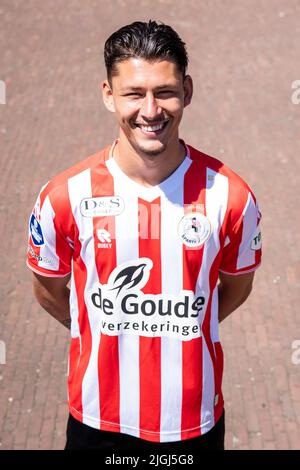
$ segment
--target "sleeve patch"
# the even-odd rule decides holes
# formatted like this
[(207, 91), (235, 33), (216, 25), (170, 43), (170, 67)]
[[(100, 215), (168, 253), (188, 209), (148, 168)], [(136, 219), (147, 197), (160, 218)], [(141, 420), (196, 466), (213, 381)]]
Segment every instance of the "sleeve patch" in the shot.
[(256, 251), (257, 250), (261, 249), (262, 245), (262, 239), (260, 226), (257, 226), (257, 228), (255, 232), (254, 236), (251, 243), (251, 249)]
[(31, 238), (35, 246), (40, 246), (44, 245), (44, 237), (43, 235), (41, 226), (34, 214), (32, 214), (30, 220), (30, 230)]

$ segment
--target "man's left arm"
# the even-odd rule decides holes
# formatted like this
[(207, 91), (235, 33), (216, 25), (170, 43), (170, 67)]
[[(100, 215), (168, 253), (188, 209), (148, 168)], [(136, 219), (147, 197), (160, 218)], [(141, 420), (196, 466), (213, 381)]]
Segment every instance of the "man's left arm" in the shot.
[(246, 301), (251, 292), (255, 272), (253, 272), (236, 275), (232, 275), (226, 274), (219, 272), (219, 278), (220, 282), (218, 286), (219, 308), (218, 318), (220, 323), (235, 310)]

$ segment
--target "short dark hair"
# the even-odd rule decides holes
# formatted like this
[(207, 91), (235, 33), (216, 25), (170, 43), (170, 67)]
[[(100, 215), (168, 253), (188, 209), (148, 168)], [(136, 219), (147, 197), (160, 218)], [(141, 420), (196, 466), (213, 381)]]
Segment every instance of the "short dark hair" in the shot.
[(107, 73), (107, 77), (110, 84), (113, 76), (117, 74), (116, 64), (121, 62), (130, 58), (141, 58), (148, 61), (161, 60), (168, 60), (174, 62), (185, 77), (186, 70), (188, 65), (188, 56), (185, 44), (173, 28), (163, 23), (150, 20), (149, 22), (143, 22), (137, 21), (123, 27), (116, 31), (106, 40), (104, 50), (104, 56)]

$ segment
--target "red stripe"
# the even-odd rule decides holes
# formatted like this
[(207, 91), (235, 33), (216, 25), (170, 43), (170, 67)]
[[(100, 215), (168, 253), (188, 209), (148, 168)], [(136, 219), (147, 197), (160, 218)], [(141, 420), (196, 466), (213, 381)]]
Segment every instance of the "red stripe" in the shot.
[[(80, 357), (78, 357), (78, 366), (75, 375), (74, 371), (73, 385), (69, 389), (69, 400), (70, 410), (75, 409), (79, 414), (74, 414), (74, 418), (82, 420), (83, 407), (82, 404), (82, 387), (83, 379), (89, 363), (92, 345), (92, 340), (90, 327), (87, 310), (84, 302), (78, 301), (78, 320), (81, 339), (82, 350), (80, 352)], [(81, 245), (79, 241), (79, 233), (76, 234), (77, 243), (75, 246), (74, 258), (79, 260), (73, 266), (74, 283), (76, 291), (77, 299), (84, 299), (84, 291), (87, 280), (87, 272), (86, 267), (80, 255), (81, 249)], [(71, 361), (75, 362), (76, 358), (74, 356)], [(75, 351), (79, 354), (78, 350)]]
[[(215, 356), (216, 358), (215, 363), (216, 367), (215, 382), (215, 393), (219, 395), (219, 399), (220, 403), (218, 403), (218, 407), (222, 401), (222, 394), (221, 390), (222, 384), (223, 368), (224, 364), (223, 353), (222, 347), (220, 342), (216, 342), (214, 343), (215, 351)], [(215, 421), (216, 419), (216, 412), (215, 414)]]
[[(161, 338), (140, 337), (139, 359), (140, 365), (140, 437), (149, 440), (159, 442), (160, 438), (161, 400)], [(151, 237), (151, 228), (154, 224), (151, 220), (151, 204), (146, 201), (139, 199), (138, 203), (143, 205), (140, 215), (145, 217), (140, 217), (139, 244), (139, 256), (152, 259), (153, 265), (149, 279), (142, 291), (146, 294), (148, 293), (157, 294), (161, 293), (161, 255), (160, 238)], [(156, 221), (159, 225), (158, 233), (160, 234), (161, 228), (160, 210)], [(160, 206), (160, 197), (151, 203)], [(158, 433), (150, 435), (143, 430)]]
[(46, 198), (50, 191), (49, 192), (50, 186), (48, 183), (45, 188), (40, 192), (39, 199), (39, 201), (40, 211), (42, 207)]
[[(68, 381), (69, 393), (69, 404), (71, 412), (78, 411), (74, 414), (74, 418), (82, 420), (83, 407), (82, 402), (82, 387), (83, 379), (89, 363), (92, 345), (92, 340), (90, 326), (86, 307), (84, 303), (79, 300), (77, 305), (79, 330), (81, 339), (72, 339), (69, 356), (70, 370)], [(80, 255), (81, 251), (81, 245), (79, 237), (79, 231), (75, 221), (70, 202), (67, 183), (61, 185), (58, 191), (53, 191), (51, 194), (50, 202), (55, 214), (54, 223), (56, 234), (58, 233), (58, 226), (62, 233), (68, 234), (70, 238), (77, 241), (74, 245), (74, 253), (72, 257), (79, 261), (73, 264), (73, 269), (74, 283), (77, 299), (84, 299), (84, 291), (87, 279), (87, 269)], [(66, 267), (65, 263), (70, 257), (71, 249), (66, 240), (57, 235), (56, 240), (56, 253), (60, 260), (59, 269), (65, 273)], [(82, 346), (82, 350), (80, 350), (80, 342)]]
[[(260, 247), (260, 249), (255, 251), (255, 265), (259, 265), (261, 262), (262, 254), (262, 250)], [(257, 225), (261, 224), (260, 223), (261, 217), (259, 218), (258, 216), (257, 221)]]
[[(38, 265), (38, 260), (35, 256), (39, 257), (40, 255), (40, 247), (34, 245), (31, 235), (29, 235), (28, 243), (28, 247), (27, 258), (29, 264), (38, 271), (44, 272), (44, 269), (39, 266)], [(48, 271), (49, 270), (45, 270), (47, 274)], [(31, 251), (30, 249), (31, 247)]]
[(222, 347), (219, 341), (213, 344), (210, 331), (211, 321), (211, 313), (212, 297), (214, 289), (218, 282), (220, 261), (222, 254), (222, 247), (224, 243), (225, 225), (226, 216), (225, 216), (219, 233), (220, 247), (219, 251), (212, 264), (209, 275), (209, 285), (210, 295), (207, 306), (206, 313), (203, 324), (203, 333), (211, 359), (213, 366), (215, 390), (215, 398), (218, 394), (218, 401), (214, 409), (214, 419), (216, 423), (220, 417), (223, 410), (224, 405), (222, 391), (223, 357)]
[[(201, 415), (202, 390), (203, 380), (202, 376), (203, 372), (202, 359), (203, 354), (202, 347), (202, 337), (187, 342), (183, 342), (182, 347), (182, 440), (186, 434), (185, 430), (199, 428)], [(204, 205), (205, 199), (205, 193), (206, 177), (204, 169), (194, 161), (185, 175), (184, 186), (184, 197), (185, 213), (202, 210), (205, 214), (205, 209)], [(197, 279), (201, 268), (203, 253), (203, 246), (194, 249), (190, 249), (183, 244), (183, 288), (195, 292)]]
[(210, 287), (210, 295), (207, 306), (206, 313), (203, 324), (202, 332), (206, 342), (213, 366), (214, 376), (215, 392), (215, 396), (218, 395), (218, 403), (214, 410), (214, 417), (216, 423), (223, 409), (223, 399), (221, 387), (222, 383), (223, 363), (223, 355), (221, 345), (219, 342), (213, 344), (210, 331), (211, 319), (211, 309), (213, 289), (217, 282), (218, 277), (218, 273), (219, 259), (221, 254), (221, 250), (220, 250), (213, 263), (211, 267), (210, 274), (209, 289)]
[[(78, 318), (80, 334), (85, 348), (80, 355), (80, 344), (79, 339), (72, 339), (69, 355), (69, 363), (70, 367), (68, 381), (70, 410), (77, 419), (81, 419), (82, 411), (82, 383), (85, 372), (89, 362), (91, 346), (91, 337), (89, 324), (86, 324), (87, 314), (86, 308), (84, 303), (79, 303), (78, 310), (79, 314)], [(78, 229), (75, 223), (72, 212), (66, 183), (59, 188), (59, 193), (52, 192), (50, 202), (55, 214), (61, 213), (60, 221), (55, 216), (54, 221), (55, 230), (57, 235), (57, 226), (59, 225), (62, 230), (70, 236), (74, 233), (74, 238), (78, 239)], [(81, 245), (79, 241), (75, 246), (74, 259), (78, 259), (78, 263), (74, 263), (74, 282), (77, 298), (84, 298), (84, 288), (86, 283), (87, 275), (86, 268), (80, 256)], [(66, 242), (64, 242), (64, 247), (58, 243), (56, 237), (56, 252), (60, 259), (59, 270), (65, 273), (66, 269), (60, 258), (67, 259), (66, 255), (70, 256), (70, 249), (69, 245), (65, 248)], [(42, 192), (40, 198), (40, 207), (42, 207), (48, 194), (49, 187), (47, 186)], [(39, 267), (38, 270), (49, 272), (49, 270), (44, 270)], [(79, 414), (75, 413), (75, 409)]]
[[(120, 389), (119, 366), (119, 357), (118, 336), (110, 336), (102, 333), (101, 335), (98, 356), (99, 397), (100, 403), (100, 429), (103, 430), (111, 430), (111, 425), (108, 429), (107, 423), (113, 423), (115, 431), (120, 431)], [(94, 217), (93, 221), (95, 261), (100, 284), (107, 284), (110, 273), (116, 268), (115, 220), (113, 216), (106, 216), (104, 217)], [(101, 197), (110, 195), (114, 195), (114, 185), (112, 176), (108, 173), (106, 179), (103, 175), (103, 166), (99, 166), (93, 170), (91, 176), (93, 197)], [(98, 229), (104, 229), (108, 231), (111, 237), (111, 248), (107, 248), (97, 247), (100, 242), (97, 235)]]
[(70, 261), (72, 256), (72, 249), (66, 239), (66, 235), (74, 240), (74, 232), (75, 222), (70, 203), (67, 184), (65, 184), (60, 186), (59, 190), (49, 194), (50, 203), (55, 215), (54, 216), (53, 223), (55, 228), (56, 238), (56, 247), (55, 245), (56, 254), (59, 260), (59, 272), (63, 274), (71, 271)]
[[(41, 271), (43, 273), (44, 269), (39, 267), (38, 264), (38, 259), (34, 256), (31, 255), (34, 254), (38, 257), (39, 255), (40, 257), (40, 247), (34, 245), (31, 234), (31, 229), (29, 226), (29, 232), (28, 247), (27, 258), (29, 265), (35, 268), (36, 266), (37, 270), (37, 271)], [(36, 218), (40, 221), (40, 219), (39, 215), (36, 210), (36, 207), (38, 204), (40, 209), (41, 207), (41, 192), (38, 197), (35, 205), (32, 212)], [(44, 202), (45, 197), (44, 195), (43, 200)], [(31, 246), (31, 251), (30, 249)]]
[(69, 355), (69, 366), (68, 383), (69, 399), (70, 401), (74, 399), (74, 394), (77, 392), (74, 392), (74, 386), (76, 385), (76, 381), (75, 377), (77, 369), (78, 362), (80, 357), (80, 339), (79, 337), (77, 338), (71, 338), (70, 350)]

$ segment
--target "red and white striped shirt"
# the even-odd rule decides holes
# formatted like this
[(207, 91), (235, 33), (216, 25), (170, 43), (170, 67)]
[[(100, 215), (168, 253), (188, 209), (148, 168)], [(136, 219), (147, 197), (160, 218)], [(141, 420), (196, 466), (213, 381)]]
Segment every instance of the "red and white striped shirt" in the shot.
[(260, 213), (253, 192), (240, 177), (218, 160), (187, 146), (187, 156), (175, 172), (157, 186), (146, 187), (130, 179), (119, 167), (111, 156), (115, 143), (57, 176), (42, 188), (30, 219), (28, 255), (28, 267), (41, 275), (57, 277), (71, 274), (70, 310), (72, 319), (68, 387), (70, 413), (78, 420), (94, 428), (123, 433), (157, 442), (171, 442), (196, 437), (209, 431), (221, 416), (224, 404), (221, 387), (223, 368), (223, 357), (218, 328), (218, 297), (217, 284), (219, 271), (234, 275), (253, 271), (260, 265), (261, 256)]

